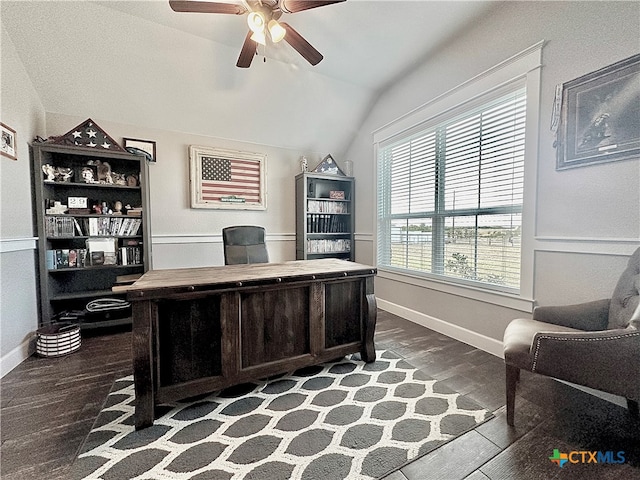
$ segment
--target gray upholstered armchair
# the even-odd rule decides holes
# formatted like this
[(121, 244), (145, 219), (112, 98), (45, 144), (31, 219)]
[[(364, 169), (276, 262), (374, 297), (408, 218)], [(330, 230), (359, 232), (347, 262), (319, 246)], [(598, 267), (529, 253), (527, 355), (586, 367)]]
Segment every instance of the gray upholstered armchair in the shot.
[(629, 409), (634, 415), (638, 415), (638, 402), (640, 398), (640, 247), (631, 257), (614, 290), (612, 298), (574, 305), (534, 308), (533, 319), (515, 319), (506, 328), (503, 341), (506, 372), (507, 423), (513, 426), (516, 386), (522, 369), (614, 394), (626, 397)]

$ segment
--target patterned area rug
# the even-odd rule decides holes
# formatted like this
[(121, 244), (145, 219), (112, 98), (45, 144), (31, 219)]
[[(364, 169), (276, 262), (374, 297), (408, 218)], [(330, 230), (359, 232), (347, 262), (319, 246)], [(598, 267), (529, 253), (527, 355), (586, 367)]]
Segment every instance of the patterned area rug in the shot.
[(476, 426), (491, 417), (490, 413), (465, 397), (430, 378), (390, 351), (377, 351), (377, 361), (366, 365), (357, 354), (335, 362), (299, 370), (292, 374), (266, 381), (247, 384), (186, 402), (178, 403), (161, 411), (153, 426), (136, 432), (133, 426), (134, 400), (133, 376), (116, 382), (72, 469), (72, 478), (113, 480), (134, 479), (245, 480), (366, 480), (380, 478)]

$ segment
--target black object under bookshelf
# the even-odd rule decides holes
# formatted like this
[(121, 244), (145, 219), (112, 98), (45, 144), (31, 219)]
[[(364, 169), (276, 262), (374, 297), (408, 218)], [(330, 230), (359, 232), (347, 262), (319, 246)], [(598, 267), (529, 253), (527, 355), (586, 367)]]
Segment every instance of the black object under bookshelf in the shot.
[(333, 257), (354, 261), (355, 257), (354, 228), (354, 178), (346, 176), (305, 172), (296, 176), (296, 259), (302, 260)]
[[(131, 324), (131, 308), (125, 303), (125, 293), (112, 291), (113, 286), (141, 275), (150, 268), (150, 247), (148, 169), (145, 157), (122, 152), (34, 142), (30, 147), (32, 164), (32, 180), (35, 230), (38, 236), (39, 324), (44, 325), (56, 321), (68, 321), (79, 324), (83, 329)], [(83, 176), (83, 170), (92, 169), (93, 180)]]

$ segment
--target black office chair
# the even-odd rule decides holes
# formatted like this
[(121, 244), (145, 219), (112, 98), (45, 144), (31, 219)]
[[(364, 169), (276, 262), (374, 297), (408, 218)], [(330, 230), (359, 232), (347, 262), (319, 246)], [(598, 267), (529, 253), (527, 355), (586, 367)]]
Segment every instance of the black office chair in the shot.
[(225, 265), (261, 263), (269, 263), (268, 254), (265, 242), (265, 228), (258, 226), (231, 226), (222, 229)]

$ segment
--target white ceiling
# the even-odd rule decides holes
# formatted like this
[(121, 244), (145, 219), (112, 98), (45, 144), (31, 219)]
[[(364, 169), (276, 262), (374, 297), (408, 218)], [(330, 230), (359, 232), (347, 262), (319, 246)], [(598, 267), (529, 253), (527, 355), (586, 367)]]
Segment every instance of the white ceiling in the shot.
[(496, 6), (492, 1), (401, 1), (349, 0), (342, 3), (291, 14), (282, 17), (324, 55), (324, 61), (312, 67), (285, 42), (261, 48), (249, 69), (238, 69), (235, 64), (247, 31), (246, 16), (173, 12), (166, 0), (112, 1), (1, 1), (2, 27), (7, 32), (47, 111), (234, 139), (315, 151), (343, 152), (366, 112), (386, 86), (425, 60), (437, 47)]

